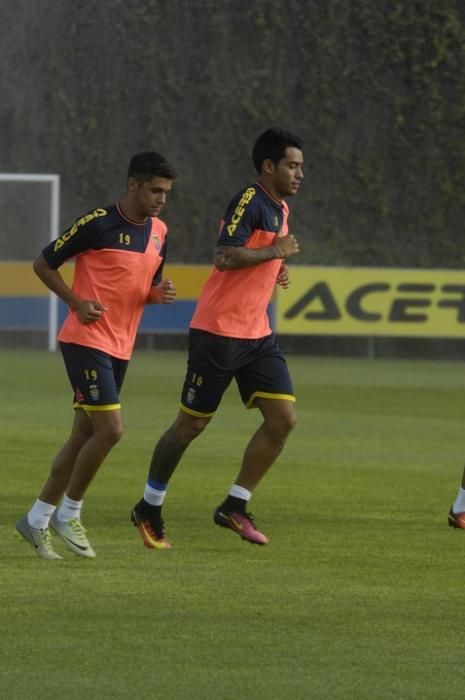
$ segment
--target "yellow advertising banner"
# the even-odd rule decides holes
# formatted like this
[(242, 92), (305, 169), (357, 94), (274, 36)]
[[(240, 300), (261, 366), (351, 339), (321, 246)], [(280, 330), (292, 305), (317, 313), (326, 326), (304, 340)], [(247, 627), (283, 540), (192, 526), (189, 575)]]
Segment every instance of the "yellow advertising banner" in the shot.
[(286, 290), (278, 287), (276, 299), (276, 330), (282, 334), (398, 336), (416, 336), (438, 338), (465, 338), (465, 270), (362, 268), (296, 266), (290, 268), (291, 286)]
[[(48, 290), (35, 274), (32, 267), (32, 261), (0, 261), (0, 297), (5, 296), (11, 297), (26, 296), (44, 297), (48, 296)], [(165, 279), (171, 278), (175, 283), (178, 299), (197, 299), (201, 289), (211, 270), (211, 265), (198, 265), (168, 264), (164, 266), (163, 275)], [(60, 273), (68, 284), (72, 284), (74, 266), (73, 262), (67, 262), (60, 269)]]

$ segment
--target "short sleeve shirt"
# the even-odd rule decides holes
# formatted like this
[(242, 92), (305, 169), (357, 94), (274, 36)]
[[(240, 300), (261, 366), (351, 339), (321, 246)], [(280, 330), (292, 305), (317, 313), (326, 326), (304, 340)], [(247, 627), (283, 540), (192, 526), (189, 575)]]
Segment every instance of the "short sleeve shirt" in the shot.
[[(282, 262), (280, 259), (273, 259), (250, 267), (219, 272), (215, 267), (203, 288), (191, 322), (191, 327), (224, 336), (249, 339), (261, 338), (271, 333), (267, 311)], [(240, 191), (231, 201), (221, 224), (218, 245), (225, 246), (243, 246), (247, 248), (258, 248), (272, 246), (276, 236), (283, 236), (287, 234), (288, 204), (276, 201), (258, 182)]]
[(160, 281), (167, 248), (167, 227), (159, 218), (150, 218), (144, 223), (139, 223), (126, 218), (119, 205), (115, 204), (105, 208), (93, 210), (79, 219), (57, 239), (44, 248), (42, 254), (50, 267), (55, 270), (67, 260), (74, 258), (75, 265), (72, 289), (78, 297), (99, 302), (107, 308), (99, 320), (89, 324), (82, 324), (74, 311), (70, 310), (58, 334), (58, 340), (83, 345), (101, 350), (119, 359), (130, 359), (137, 330), (146, 300), (152, 286)]

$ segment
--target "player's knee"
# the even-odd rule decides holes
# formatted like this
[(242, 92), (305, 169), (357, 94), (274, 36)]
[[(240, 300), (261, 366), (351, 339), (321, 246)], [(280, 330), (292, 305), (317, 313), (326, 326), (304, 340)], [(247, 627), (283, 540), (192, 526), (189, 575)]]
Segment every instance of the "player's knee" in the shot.
[(291, 414), (287, 414), (283, 416), (280, 422), (280, 430), (283, 436), (287, 437), (294, 428), (297, 422), (297, 418), (294, 412)]
[(288, 417), (287, 422), (288, 428), (288, 432), (290, 432), (294, 429), (297, 424), (297, 416), (295, 412), (293, 411)]
[(103, 445), (110, 449), (122, 439), (123, 435), (123, 423), (121, 419), (121, 415), (119, 411), (101, 411), (92, 415), (92, 423), (94, 434), (94, 438)]
[(193, 440), (199, 436), (204, 430), (206, 426), (206, 422), (200, 419), (196, 419), (192, 421), (186, 426), (184, 426), (183, 431), (185, 440), (189, 442)]
[(100, 438), (107, 446), (112, 447), (116, 445), (122, 438), (124, 433), (122, 426), (111, 426), (100, 432)]
[(199, 436), (204, 430), (208, 424), (209, 420), (203, 417), (189, 416), (191, 415), (184, 414), (178, 418), (177, 423), (175, 427), (177, 438), (181, 443), (186, 445)]
[(276, 439), (281, 441), (286, 439), (297, 423), (297, 417), (294, 411), (286, 412), (274, 417), (272, 420), (268, 421), (268, 425), (269, 433)]

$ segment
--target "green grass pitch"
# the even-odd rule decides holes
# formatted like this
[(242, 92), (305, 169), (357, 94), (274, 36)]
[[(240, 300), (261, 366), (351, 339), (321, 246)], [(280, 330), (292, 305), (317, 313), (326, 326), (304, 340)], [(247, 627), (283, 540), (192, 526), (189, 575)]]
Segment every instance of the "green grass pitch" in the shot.
[(218, 413), (205, 433), (191, 446), (172, 481), (165, 508), (167, 531), (175, 546), (170, 552), (147, 551), (129, 520), (130, 508), (141, 495), (154, 442), (176, 415), (185, 363), (185, 353), (149, 352), (134, 355), (122, 394), (126, 433), (97, 476), (86, 497), (83, 518), (98, 558), (89, 562), (66, 552), (64, 561), (40, 561), (29, 546), (13, 537), (14, 522), (28, 510), (71, 423), (70, 394), (60, 356), (39, 352), (0, 352), (1, 559), (0, 564), (0, 696), (10, 700), (41, 699), (240, 700), (454, 700), (464, 696), (462, 607), (465, 534), (446, 527), (446, 515), (459, 483), (465, 450), (465, 364), (288, 357), (298, 399), (299, 422), (285, 450), (255, 494), (250, 507), (271, 543), (259, 549), (212, 524), (212, 512), (237, 474), (242, 448), (259, 422), (259, 413), (242, 409), (236, 387), (231, 386)]

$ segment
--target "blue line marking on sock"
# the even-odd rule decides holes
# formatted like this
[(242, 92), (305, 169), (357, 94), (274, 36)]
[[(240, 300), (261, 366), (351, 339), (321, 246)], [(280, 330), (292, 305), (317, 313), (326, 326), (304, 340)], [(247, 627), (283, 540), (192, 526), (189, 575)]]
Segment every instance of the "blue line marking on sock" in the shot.
[(149, 478), (147, 482), (148, 485), (152, 488), (158, 491), (166, 491), (167, 489), (167, 484), (165, 483), (161, 483), (153, 480)]

